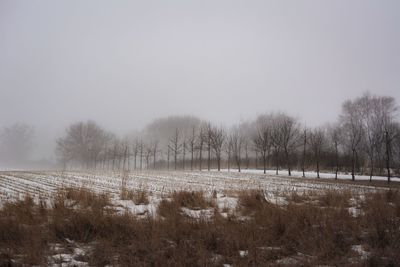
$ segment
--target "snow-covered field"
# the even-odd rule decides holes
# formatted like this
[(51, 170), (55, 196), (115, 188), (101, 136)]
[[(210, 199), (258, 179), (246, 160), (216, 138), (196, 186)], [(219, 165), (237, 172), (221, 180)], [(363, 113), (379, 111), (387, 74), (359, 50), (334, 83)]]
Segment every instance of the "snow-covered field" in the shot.
[[(352, 196), (349, 202), (348, 213), (354, 217), (358, 217), (363, 212), (359, 202), (363, 194), (380, 190), (386, 190), (386, 188), (372, 186), (331, 181), (327, 182), (326, 179), (307, 179), (301, 178), (302, 172), (293, 172), (290, 178), (282, 171), (278, 177), (272, 170), (265, 175), (260, 170), (244, 170), (240, 172), (223, 170), (219, 171), (136, 171), (123, 174), (119, 173), (81, 172), (66, 172), (48, 171), (44, 172), (14, 171), (0, 172), (0, 206), (6, 202), (24, 198), (28, 194), (36, 201), (43, 200), (51, 205), (55, 193), (61, 188), (86, 188), (98, 193), (105, 193), (109, 194), (111, 202), (105, 209), (111, 209), (120, 214), (127, 212), (141, 218), (145, 218), (149, 215), (155, 216), (161, 200), (169, 196), (173, 191), (203, 191), (206, 196), (215, 196), (215, 207), (208, 207), (204, 209), (181, 207), (181, 213), (194, 219), (211, 220), (216, 209), (222, 217), (226, 218), (235, 212), (238, 202), (237, 192), (243, 190), (263, 190), (266, 201), (280, 205), (287, 205), (289, 193), (294, 192), (299, 194), (311, 192), (318, 194), (328, 190), (351, 191)], [(79, 244), (72, 240), (66, 239), (68, 245), (74, 249), (67, 253), (65, 245), (58, 243), (50, 244), (50, 253), (48, 259), (48, 266), (88, 266), (88, 262), (77, 260), (94, 248), (87, 244)], [(136, 203), (132, 200), (121, 199), (121, 190), (123, 183), (127, 190), (148, 192), (148, 203)], [(351, 248), (363, 259), (369, 255), (358, 243)], [(283, 258), (277, 260), (278, 265), (292, 265), (298, 261), (291, 258)], [(249, 220), (248, 216), (242, 216), (240, 212), (235, 215), (240, 220)], [(239, 251), (241, 257), (248, 257), (248, 250)], [(316, 178), (316, 173), (306, 172), (307, 178)], [(324, 178), (331, 178), (333, 174), (320, 174)], [(351, 179), (351, 177), (341, 174), (340, 179)], [(282, 249), (272, 247), (271, 249)]]
[[(209, 172), (205, 171), (140, 171), (130, 172), (126, 178), (126, 185), (127, 189), (148, 191), (156, 196), (164, 196), (174, 191), (204, 191), (207, 195), (215, 192), (224, 193), (231, 191), (254, 189), (260, 189), (271, 195), (277, 196), (294, 191), (301, 193), (309, 191), (340, 190), (349, 190), (356, 193), (360, 193), (377, 190), (374, 186), (361, 185), (344, 183), (329, 183), (316, 179), (303, 179), (300, 172), (294, 172), (290, 178), (282, 171), (279, 176), (275, 176), (273, 171), (268, 171), (267, 176), (258, 170), (244, 170), (240, 173), (233, 171), (224, 170), (220, 172), (214, 171)], [(122, 182), (122, 173), (59, 172), (28, 172), (12, 171), (10, 172), (0, 172), (0, 201), (13, 200), (23, 198), (27, 193), (35, 199), (50, 199), (59, 188), (74, 187), (78, 188), (84, 187), (100, 193), (108, 193), (115, 196), (120, 193)], [(309, 178), (316, 177), (314, 172), (305, 174)], [(350, 179), (350, 176), (340, 175), (340, 179)], [(321, 177), (327, 178), (333, 175), (323, 173)], [(356, 179), (365, 179), (370, 177), (363, 176)], [(396, 177), (395, 182), (400, 180)]]
[[(320, 179), (334, 179), (336, 175), (332, 173), (320, 172)], [(259, 174), (263, 174), (263, 170), (257, 169), (242, 169), (241, 172), (244, 173)], [(338, 179), (343, 180), (351, 180), (351, 174), (338, 173)], [(356, 175), (355, 180), (367, 181), (371, 180), (369, 175)], [(313, 179), (313, 178), (317, 178), (317, 172), (307, 171), (305, 173), (305, 177)], [(303, 174), (301, 171), (291, 171), (291, 177), (302, 178)], [(372, 176), (372, 181), (387, 181), (387, 177), (381, 176)], [(276, 170), (266, 170), (266, 175), (272, 176), (276, 176)], [(287, 176), (288, 174), (287, 170), (279, 170), (279, 176)], [(391, 181), (400, 182), (400, 177), (391, 177)], [(236, 172), (238, 171), (232, 168), (229, 172)], [(220, 171), (228, 172), (227, 168)]]

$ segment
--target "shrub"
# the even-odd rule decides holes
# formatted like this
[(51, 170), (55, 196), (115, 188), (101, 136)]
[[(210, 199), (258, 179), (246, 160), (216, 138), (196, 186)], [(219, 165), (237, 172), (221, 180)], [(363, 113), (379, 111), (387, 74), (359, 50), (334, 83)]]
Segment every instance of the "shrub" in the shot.
[(205, 199), (204, 194), (202, 191), (194, 191), (190, 192), (184, 191), (180, 191), (178, 192), (174, 192), (172, 195), (172, 201), (176, 202), (177, 205), (182, 207), (186, 207), (192, 209), (203, 209), (214, 205), (213, 204), (212, 202)]

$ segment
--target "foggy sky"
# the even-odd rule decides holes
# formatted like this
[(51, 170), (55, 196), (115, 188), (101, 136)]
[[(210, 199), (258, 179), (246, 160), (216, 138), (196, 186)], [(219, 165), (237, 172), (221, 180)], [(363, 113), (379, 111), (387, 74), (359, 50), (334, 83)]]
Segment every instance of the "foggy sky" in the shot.
[(336, 120), (343, 100), (360, 95), (367, 90), (374, 94), (393, 96), (400, 102), (400, 1), (231, 1), (36, 1), (0, 0), (0, 127), (18, 121), (35, 125), (38, 144), (51, 148), (56, 136), (61, 135), (68, 124), (80, 120), (93, 119), (106, 128), (121, 134), (141, 128), (155, 118), (169, 115), (189, 114), (227, 125), (250, 118), (267, 111), (286, 111), (311, 126)]

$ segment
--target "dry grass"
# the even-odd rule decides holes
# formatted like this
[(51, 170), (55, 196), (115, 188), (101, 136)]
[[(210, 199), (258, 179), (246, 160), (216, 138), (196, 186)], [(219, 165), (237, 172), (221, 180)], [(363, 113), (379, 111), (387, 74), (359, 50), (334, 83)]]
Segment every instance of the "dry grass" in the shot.
[(400, 192), (398, 191), (389, 190), (382, 194), (375, 194), (367, 195), (366, 200), (363, 204), (364, 208), (365, 214), (361, 219), (366, 235), (368, 244), (372, 250), (371, 263), (377, 266), (394, 266), (400, 262)]
[(340, 207), (348, 207), (349, 205), (349, 201), (352, 195), (349, 191), (328, 190), (318, 198), (319, 202), (321, 206)]
[(19, 255), (20, 260), (25, 263), (33, 265), (39, 265), (44, 264), (45, 261), (44, 254), (46, 250), (47, 236), (45, 229), (40, 226), (46, 222), (46, 211), (42, 209), (42, 206), (34, 204), (33, 200), (28, 194), (24, 200), (13, 203), (6, 203), (0, 211), (0, 266), (14, 266), (11, 260), (15, 259), (15, 255)]
[(177, 192), (173, 192), (170, 198), (164, 199), (160, 202), (157, 211), (158, 214), (163, 217), (175, 221), (182, 217), (181, 207), (188, 208), (194, 210), (207, 209), (205, 208), (215, 207), (214, 199), (207, 200), (202, 191), (185, 192), (187, 191), (181, 191)]
[(124, 189), (121, 191), (120, 198), (123, 200), (131, 200), (137, 205), (143, 204), (145, 205), (149, 204), (149, 196), (147, 191), (141, 190), (130, 190)]
[[(16, 260), (21, 265), (46, 265), (45, 258), (48, 253), (49, 242), (63, 243), (66, 238), (82, 244), (91, 244), (92, 250), (85, 259), (93, 266), (115, 265), (124, 266), (220, 266), (225, 263), (237, 266), (280, 266), (279, 259), (290, 257), (292, 261), (291, 265), (333, 265), (340, 266), (347, 265), (394, 266), (399, 263), (400, 235), (400, 195), (396, 190), (383, 193), (368, 194), (361, 204), (363, 212), (359, 217), (353, 217), (348, 211), (350, 193), (328, 192), (320, 196), (316, 195), (287, 196), (289, 205), (279, 206), (266, 201), (261, 191), (240, 192), (236, 216), (224, 218), (217, 211), (213, 220), (195, 220), (181, 214), (180, 208), (185, 207), (193, 209), (208, 208), (214, 204), (200, 192), (175, 192), (170, 199), (163, 199), (158, 208), (159, 217), (142, 219), (126, 214), (120, 215), (108, 212), (104, 207), (110, 204), (106, 195), (97, 195), (85, 189), (64, 189), (58, 193), (52, 206), (47, 208), (37, 204), (28, 196), (23, 201), (5, 204), (0, 211), (0, 266), (19, 266), (10, 260)], [(363, 260), (350, 247), (361, 243), (370, 253), (369, 259)], [(246, 251), (244, 255), (240, 256), (239, 251)], [(317, 201), (309, 202), (310, 198)], [(353, 264), (348, 260), (353, 258)]]
[(201, 191), (196, 191), (188, 192), (184, 191), (180, 191), (178, 192), (174, 192), (172, 195), (172, 201), (176, 202), (178, 206), (185, 207), (192, 209), (202, 209), (213, 206), (213, 203), (205, 198), (204, 193)]
[(85, 188), (66, 188), (62, 189), (57, 193), (60, 198), (64, 200), (71, 201), (73, 205), (78, 205), (82, 208), (87, 208), (100, 209), (110, 204), (110, 200), (108, 194), (97, 194)]
[(314, 200), (317, 196), (318, 198), (317, 194), (314, 193), (309, 191), (310, 192), (298, 192), (295, 190), (287, 192), (286, 197), (289, 202), (294, 203), (302, 203)]
[(244, 214), (248, 214), (255, 211), (259, 210), (265, 206), (267, 204), (268, 204), (265, 198), (264, 193), (260, 190), (252, 190), (250, 191), (245, 191), (239, 192), (239, 196), (238, 204), (239, 202), (239, 207)]

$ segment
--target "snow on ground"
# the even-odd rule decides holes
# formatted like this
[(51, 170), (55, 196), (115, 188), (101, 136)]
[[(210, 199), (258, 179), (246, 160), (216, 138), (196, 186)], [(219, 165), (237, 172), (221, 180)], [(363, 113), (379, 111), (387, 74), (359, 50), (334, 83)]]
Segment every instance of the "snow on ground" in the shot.
[[(243, 173), (260, 174), (264, 174), (262, 169), (241, 169), (242, 174)], [(335, 174), (333, 173), (320, 172), (320, 179), (335, 179)], [(343, 180), (351, 180), (352, 178), (351, 174), (338, 173), (338, 179)], [(354, 180), (370, 181), (370, 176), (368, 175), (356, 175)], [(317, 178), (317, 172), (311, 171), (305, 171), (305, 178)], [(291, 176), (295, 178), (302, 178), (303, 174), (301, 171), (291, 171)], [(387, 181), (387, 177), (381, 176), (372, 176), (372, 181)], [(276, 176), (276, 170), (266, 170), (266, 175), (272, 176)], [(279, 171), (279, 176), (283, 176), (288, 177), (288, 171), (283, 169)], [(228, 169), (220, 169), (224, 172), (238, 172), (238, 169), (231, 169), (228, 171)], [(400, 182), (400, 177), (391, 177), (391, 181)]]
[(47, 259), (48, 263), (48, 266), (55, 267), (84, 267), (90, 265), (84, 261), (86, 254), (92, 249), (88, 245), (81, 247), (73, 241), (66, 239), (66, 240), (71, 247), (68, 248), (64, 245), (56, 243), (50, 244), (49, 249), (50, 255)]
[(209, 220), (213, 217), (214, 213), (214, 209), (210, 208), (211, 209), (205, 209), (195, 210), (184, 207), (182, 207), (181, 210), (185, 215), (191, 218), (199, 220)]
[(358, 253), (362, 260), (364, 260), (368, 259), (368, 258), (370, 254), (370, 253), (365, 250), (362, 245), (353, 245), (352, 248), (353, 251), (357, 253)]
[[(267, 201), (279, 205), (286, 205), (287, 201), (282, 195), (295, 192), (300, 194), (310, 192), (319, 193), (328, 190), (350, 190), (355, 196), (350, 199), (349, 213), (356, 218), (362, 212), (358, 202), (366, 192), (375, 192), (377, 187), (359, 184), (327, 182), (319, 179), (303, 179), (301, 172), (292, 172), (293, 177), (288, 177), (282, 170), (278, 177), (273, 170), (264, 175), (261, 170), (243, 170), (240, 174), (239, 172), (223, 170), (224, 171), (137, 171), (131, 172), (123, 178), (122, 173), (92, 172), (64, 172), (50, 171), (42, 172), (14, 171), (0, 172), (0, 206), (6, 201), (12, 201), (24, 198), (28, 193), (36, 201), (45, 201), (49, 204), (58, 189), (71, 187), (78, 188), (87, 188), (98, 193), (108, 193), (111, 197), (111, 206), (106, 208), (112, 209), (118, 213), (128, 212), (142, 218), (149, 216), (155, 216), (158, 203), (172, 192), (181, 190), (190, 191), (203, 191), (207, 197), (216, 196), (215, 203), (222, 217), (228, 217), (236, 208), (238, 204), (237, 190), (262, 190)], [(74, 251), (67, 251), (61, 246), (55, 244), (49, 259), (49, 266), (88, 266), (82, 259), (84, 255), (91, 248), (80, 248), (74, 244)], [(133, 200), (121, 200), (120, 195), (124, 179), (127, 190), (148, 191), (148, 204), (135, 204)], [(209, 220), (214, 216), (214, 208), (208, 208), (199, 210), (182, 207), (181, 212), (192, 219)], [(295, 265), (307, 256), (299, 253), (293, 256), (277, 260), (276, 263), (280, 265)], [(363, 258), (367, 258), (369, 254), (361, 245), (351, 247), (355, 254)], [(248, 250), (238, 251), (240, 257), (248, 256)], [(310, 172), (306, 172), (307, 178), (315, 178), (317, 174)], [(339, 179), (352, 179), (349, 175), (340, 174)], [(279, 247), (260, 247), (260, 249), (279, 250)], [(325, 173), (320, 176), (324, 178), (334, 177), (334, 175)], [(247, 216), (239, 216), (238, 220), (247, 220)], [(370, 178), (362, 177), (358, 176), (357, 180)], [(400, 181), (396, 177), (393, 181)], [(227, 263), (223, 266), (232, 266)]]
[(156, 214), (157, 207), (159, 203), (162, 200), (158, 197), (149, 197), (149, 204), (140, 204), (136, 205), (132, 200), (127, 200), (115, 199), (117, 198), (112, 199), (112, 203), (113, 207), (108, 208), (113, 209), (119, 213), (123, 213), (127, 212), (138, 216), (145, 217), (149, 216), (153, 218)]
[[(268, 201), (279, 204), (284, 204), (285, 200), (279, 196), (287, 193), (296, 192), (301, 194), (310, 191), (319, 192), (327, 190), (349, 190), (357, 194), (374, 191), (377, 187), (365, 185), (342, 183), (327, 183), (317, 179), (313, 180), (300, 178), (302, 173), (293, 171), (293, 177), (287, 177), (282, 170), (277, 177), (272, 170), (265, 175), (261, 170), (244, 170), (240, 173), (226, 170), (220, 172), (212, 171), (132, 171), (126, 178), (126, 185), (128, 190), (144, 190), (150, 192), (154, 199), (150, 205), (135, 205), (130, 202), (121, 202), (115, 203), (123, 209), (138, 214), (148, 213), (152, 214), (155, 208), (153, 204), (158, 203), (159, 199), (166, 196), (175, 191), (203, 191), (206, 195), (219, 194), (218, 201), (218, 207), (230, 209), (237, 204), (231, 197), (230, 192), (241, 190), (263, 190)], [(37, 201), (50, 199), (59, 188), (73, 187), (78, 188), (82, 187), (90, 189), (98, 193), (107, 193), (117, 200), (122, 186), (122, 173), (90, 172), (58, 172), (54, 171), (38, 172), (24, 172), (14, 171), (12, 172), (0, 172), (0, 202), (9, 201), (23, 198), (27, 193)], [(341, 179), (350, 179), (350, 176), (340, 174)], [(332, 177), (332, 174), (321, 174), (321, 177)], [(309, 172), (305, 175), (311, 178), (313, 174)], [(400, 179), (395, 177), (395, 181)]]

